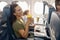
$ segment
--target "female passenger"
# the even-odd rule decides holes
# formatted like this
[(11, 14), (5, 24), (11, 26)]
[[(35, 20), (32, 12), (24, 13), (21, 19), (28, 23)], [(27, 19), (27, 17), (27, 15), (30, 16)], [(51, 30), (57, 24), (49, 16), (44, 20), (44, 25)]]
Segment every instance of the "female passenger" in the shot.
[(31, 19), (27, 19), (27, 21), (25, 25), (24, 22), (22, 18), (23, 13), (21, 7), (16, 4), (13, 4), (10, 6), (11, 10), (11, 18), (12, 22), (11, 20), (12, 26), (16, 36), (18, 37), (16, 38), (22, 38), (26, 39), (28, 36), (29, 24), (31, 23)]

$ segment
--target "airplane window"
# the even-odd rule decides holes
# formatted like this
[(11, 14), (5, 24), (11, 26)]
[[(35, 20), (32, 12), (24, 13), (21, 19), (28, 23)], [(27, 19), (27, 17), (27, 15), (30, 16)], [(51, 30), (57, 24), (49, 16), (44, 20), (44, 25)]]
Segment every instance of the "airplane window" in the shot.
[(35, 21), (38, 16), (39, 20), (38, 24), (43, 24), (43, 5), (44, 7), (43, 2), (35, 2), (34, 7), (34, 15), (33, 13), (34, 17), (34, 22), (37, 22)]
[(3, 8), (8, 4), (5, 2), (0, 2), (0, 11), (3, 11)]
[(43, 3), (41, 2), (35, 2), (34, 7), (34, 13), (37, 15), (43, 14)]
[(19, 2), (16, 3), (21, 7), (23, 11), (28, 10), (28, 6), (27, 2), (23, 1), (24, 2), (19, 1)]

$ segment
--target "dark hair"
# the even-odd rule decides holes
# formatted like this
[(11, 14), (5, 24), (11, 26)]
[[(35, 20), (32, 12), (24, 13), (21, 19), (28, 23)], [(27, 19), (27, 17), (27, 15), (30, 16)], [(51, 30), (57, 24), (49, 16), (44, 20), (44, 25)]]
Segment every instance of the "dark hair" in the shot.
[(56, 11), (58, 11), (57, 6), (58, 5), (60, 5), (60, 0), (55, 0)]
[(10, 16), (11, 24), (15, 21), (16, 21), (16, 16), (12, 14), (16, 13), (15, 12), (15, 8), (19, 5), (15, 4), (11, 4), (10, 7), (10, 14), (11, 12)]
[(27, 11), (24, 11), (23, 15), (27, 15), (29, 13), (26, 13), (30, 11), (29, 10), (25, 10)]

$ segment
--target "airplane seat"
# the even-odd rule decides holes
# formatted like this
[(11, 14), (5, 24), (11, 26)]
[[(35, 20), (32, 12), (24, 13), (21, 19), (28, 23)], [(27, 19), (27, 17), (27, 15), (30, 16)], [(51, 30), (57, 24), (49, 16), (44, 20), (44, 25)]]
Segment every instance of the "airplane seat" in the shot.
[(60, 40), (60, 19), (57, 14), (58, 13), (52, 13), (50, 23), (50, 30), (51, 36), (51, 40)]
[(46, 31), (48, 36), (50, 37), (50, 28), (49, 28), (51, 16), (53, 11), (54, 13), (55, 9), (56, 8), (52, 7), (50, 9), (49, 7), (49, 12), (46, 24)]
[[(0, 40), (7, 40), (9, 39), (7, 32), (7, 28), (6, 25), (1, 25), (2, 17), (3, 12), (0, 12), (1, 17), (0, 20)], [(6, 38), (7, 38), (8, 39), (6, 39)]]
[[(15, 40), (16, 39), (16, 37), (12, 28), (11, 24), (10, 24), (10, 19), (9, 19), (9, 16), (10, 16), (10, 5), (8, 5), (3, 8), (3, 15), (2, 15), (1, 27), (3, 24), (6, 24), (6, 31), (4, 30), (4, 32), (2, 32), (2, 34), (0, 38), (1, 38), (1, 40), (5, 40), (4, 38), (5, 38), (5, 36), (7, 36), (6, 40)], [(4, 32), (5, 32), (5, 33)], [(4, 34), (3, 33), (4, 33)]]
[(50, 21), (52, 13), (53, 11), (54, 13), (55, 9), (56, 8), (53, 7), (49, 8), (48, 20), (47, 21), (49, 25), (50, 23)]
[(10, 22), (11, 19), (8, 18), (11, 16), (10, 9), (10, 4), (9, 6), (5, 8), (5, 12), (7, 13), (7, 22), (8, 32), (10, 36), (10, 40), (16, 40), (17, 38), (12, 27), (11, 22), (10, 24), (11, 20)]
[[(8, 29), (7, 26), (6, 18), (7, 14), (4, 13), (4, 9), (1, 16), (2, 16), (0, 23), (0, 40), (9, 40), (9, 37), (7, 29)], [(8, 12), (9, 12), (9, 11), (8, 10)]]

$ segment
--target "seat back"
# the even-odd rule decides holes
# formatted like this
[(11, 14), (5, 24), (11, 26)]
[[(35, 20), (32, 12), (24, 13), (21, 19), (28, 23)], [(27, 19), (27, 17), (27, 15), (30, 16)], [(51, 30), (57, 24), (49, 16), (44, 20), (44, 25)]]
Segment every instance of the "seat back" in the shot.
[[(11, 16), (10, 10), (10, 6), (6, 8), (5, 7), (5, 12), (9, 13), (8, 15), (7, 13), (7, 21), (8, 33), (10, 35), (10, 39), (13, 40), (15, 40), (17, 38), (12, 27), (11, 23), (11, 19), (8, 18)], [(9, 12), (8, 11), (9, 9)]]
[(50, 25), (49, 27), (50, 23), (51, 17), (53, 11), (54, 13), (55, 9), (54, 7), (50, 7), (49, 9), (49, 13), (47, 18), (46, 27), (47, 31), (46, 29), (47, 33), (47, 34), (50, 38)]
[(60, 19), (57, 14), (58, 13), (53, 12), (55, 13), (52, 13), (51, 20), (50, 21), (51, 33), (52, 40), (53, 40), (55, 36), (56, 40), (60, 40), (59, 36), (60, 38)]
[(56, 11), (55, 10), (55, 8), (53, 7), (51, 8), (49, 8), (48, 20), (47, 21), (49, 25), (50, 23), (50, 21), (52, 12)]
[[(2, 14), (2, 17), (0, 23), (0, 40), (9, 40), (9, 36), (8, 32), (7, 28), (8, 30), (7, 23), (7, 13), (6, 12), (7, 8), (6, 7), (6, 11), (4, 7)], [(9, 13), (9, 10), (8, 11)]]
[[(4, 7), (2, 17), (1, 25), (2, 25), (6, 24), (6, 28), (5, 29), (2, 33), (0, 38), (2, 38), (0, 40), (5, 40), (6, 39), (7, 40), (15, 40), (16, 38), (16, 37), (13, 30), (12, 25), (10, 23), (10, 18), (9, 20), (10, 12), (10, 5), (8, 5)], [(5, 38), (5, 39), (4, 39), (4, 38)]]

